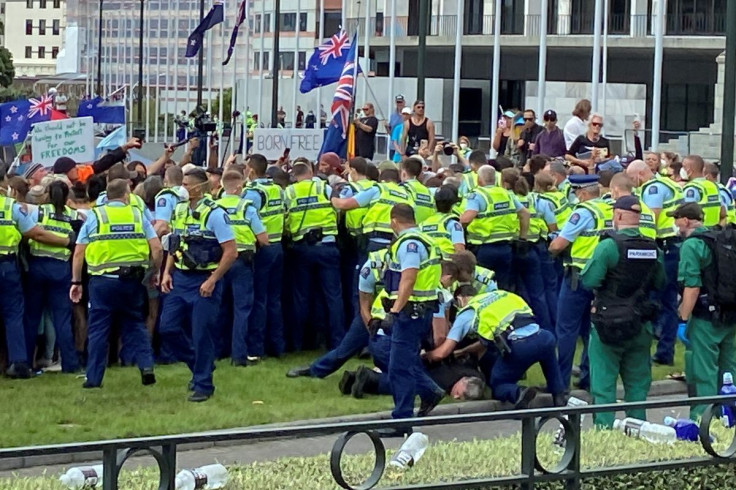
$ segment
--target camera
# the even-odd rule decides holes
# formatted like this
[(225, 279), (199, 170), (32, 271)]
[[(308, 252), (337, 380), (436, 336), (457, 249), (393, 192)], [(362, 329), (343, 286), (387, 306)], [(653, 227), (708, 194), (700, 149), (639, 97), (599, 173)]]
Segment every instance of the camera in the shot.
[(203, 107), (197, 107), (196, 114), (194, 120), (194, 127), (200, 132), (204, 133), (211, 132), (215, 131), (217, 127), (216, 123), (212, 121), (210, 116)]
[(443, 147), (443, 153), (448, 156), (449, 156), (453, 155), (455, 150), (454, 149), (451, 145), (451, 142), (447, 141), (446, 141), (442, 143)]

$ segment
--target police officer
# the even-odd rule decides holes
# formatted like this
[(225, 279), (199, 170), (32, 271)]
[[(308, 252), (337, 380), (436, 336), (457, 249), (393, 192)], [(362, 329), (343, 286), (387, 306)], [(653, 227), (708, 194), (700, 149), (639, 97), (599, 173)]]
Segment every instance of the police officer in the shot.
[(706, 162), (704, 169), (704, 173), (705, 179), (713, 183), (717, 186), (722, 207), (725, 207), (726, 213), (725, 221), (722, 220), (721, 225), (736, 225), (736, 203), (734, 200), (733, 196), (726, 186), (721, 183), (718, 179), (719, 175), (719, 169), (717, 165), (711, 162)]
[(258, 285), (254, 291), (254, 304), (249, 325), (250, 340), (248, 348), (251, 355), (249, 361), (256, 362), (265, 355), (265, 344), (267, 334), (270, 354), (276, 357), (281, 356), (285, 349), (282, 309), (281, 305), (284, 255), (281, 241), (284, 228), (284, 215), (285, 211), (283, 189), (266, 176), (268, 162), (262, 154), (252, 154), (247, 161), (247, 166), (250, 182), (242, 195), (252, 203), (257, 210), (268, 235), (269, 246), (259, 248), (256, 252), (254, 263), (254, 284)]
[[(704, 225), (705, 214), (697, 203), (684, 203), (668, 214), (673, 217), (681, 235), (685, 238), (681, 246), (678, 280), (682, 288), (682, 298), (679, 308), (679, 316), (682, 322), (687, 322), (686, 335), (689, 341), (685, 355), (685, 369), (689, 395), (697, 397), (714, 396), (718, 394), (719, 373), (736, 371), (736, 323), (731, 315), (713, 314), (720, 311), (712, 296), (712, 292), (716, 286), (709, 280), (715, 276), (713, 269), (715, 266), (712, 252), (706, 240), (707, 229)], [(691, 407), (690, 414), (691, 419), (696, 420), (702, 415), (705, 406), (700, 405)]]
[[(307, 366), (293, 368), (287, 372), (287, 377), (309, 376), (319, 378), (323, 378), (335, 372), (351, 358), (360, 352), (369, 345), (369, 335), (367, 327), (374, 315), (372, 314), (374, 301), (384, 289), (383, 276), (385, 270), (387, 250), (383, 249), (369, 253), (369, 259), (360, 268), (358, 285), (359, 295), (359, 311), (354, 317), (350, 327), (337, 348), (331, 350)], [(349, 394), (355, 376), (346, 371), (339, 385), (344, 394)]]
[(482, 166), (488, 163), (486, 155), (483, 150), (473, 150), (468, 156), (468, 162), (470, 169), (462, 174), (462, 181), (459, 188), (459, 195), (463, 197), (472, 192), (478, 185), (478, 169)]
[(451, 255), (451, 261), (457, 266), (457, 277), (458, 285), (471, 285), (479, 294), (494, 291), (498, 289), (494, 272), (490, 270), (477, 265), (476, 257), (470, 251), (464, 251)]
[(146, 385), (155, 384), (153, 353), (150, 340), (144, 325), (144, 298), (142, 281), (149, 263), (149, 255), (155, 271), (160, 268), (162, 259), (161, 245), (150, 222), (143, 215), (137, 207), (129, 204), (130, 190), (128, 180), (116, 179), (107, 184), (107, 203), (92, 209), (80, 231), (73, 259), (70, 297), (73, 302), (78, 303), (82, 296), (82, 268), (86, 260), (89, 275), (88, 356), (84, 388), (97, 388), (101, 387), (107, 361), (109, 331), (113, 318), (120, 321), (123, 341), (133, 353), (141, 373), (142, 384)]
[(285, 202), (288, 215), (286, 223), (293, 245), (292, 251), (298, 259), (294, 262), (293, 307), (295, 320), (292, 338), (294, 350), (301, 350), (303, 341), (305, 327), (309, 319), (310, 291), (316, 286), (321, 290), (327, 310), (329, 330), (326, 336), (330, 349), (339, 345), (345, 333), (344, 313), (341, 296), (340, 265), (340, 255), (336, 245), (337, 225), (337, 215), (330, 202), (331, 188), (321, 179), (314, 179), (311, 165), (300, 162), (294, 165), (293, 174), (296, 181), (285, 190)]
[(683, 159), (682, 166), (688, 177), (688, 181), (683, 189), (684, 198), (684, 202), (691, 202), (698, 203), (702, 208), (704, 215), (704, 226), (711, 228), (717, 225), (727, 217), (726, 207), (722, 205), (721, 200), (717, 186), (713, 182), (706, 180), (704, 175), (705, 163), (702, 157), (698, 155), (688, 155)]
[(567, 174), (567, 170), (564, 163), (554, 160), (552, 160), (546, 164), (545, 169), (554, 179), (557, 190), (561, 192), (568, 202), (572, 205), (576, 204), (577, 200), (576, 194), (572, 184)]
[(226, 273), (224, 280), (225, 291), (232, 303), (232, 332), (231, 357), (233, 365), (244, 367), (248, 365), (249, 342), (252, 335), (249, 330), (249, 321), (253, 304), (253, 263), (257, 245), (261, 247), (269, 246), (268, 235), (252, 202), (242, 197), (244, 177), (239, 171), (229, 170), (221, 177), (224, 194), (217, 202), (228, 214), (230, 224), (234, 234), (238, 254), (238, 258)]
[[(212, 377), (216, 355), (213, 335), (216, 329), (217, 314), (222, 300), (223, 278), (238, 256), (235, 238), (226, 211), (205, 195), (208, 190), (208, 179), (204, 170), (197, 168), (189, 171), (184, 177), (183, 184), (189, 195), (189, 202), (179, 203), (175, 208), (172, 225), (174, 236), (170, 238), (168, 250), (169, 254), (161, 282), (162, 293), (166, 294), (160, 320), (160, 332), (162, 343), (167, 343), (180, 360), (186, 362), (193, 375), (189, 387), (193, 393), (188, 400), (192, 402), (204, 402), (215, 392)], [(191, 340), (184, 334), (191, 330)]]
[[(61, 355), (62, 372), (73, 373), (79, 369), (79, 361), (75, 347), (72, 326), (72, 303), (69, 298), (69, 283), (71, 279), (71, 250), (67, 247), (47, 244), (34, 240), (29, 240), (30, 257), (28, 261), (28, 285), (26, 289), (25, 304), (26, 346), (31, 360), (38, 330), (44, 310), (50, 311)], [(30, 218), (41, 228), (61, 238), (74, 236), (73, 222), (78, 231), (81, 221), (74, 210), (66, 206), (70, 188), (63, 181), (54, 181), (49, 185), (47, 190), (50, 202), (33, 209)]]
[[(396, 419), (413, 417), (414, 401), (417, 392), (433, 390), (436, 385), (423, 368), (419, 355), (420, 343), (430, 335), (433, 315), (438, 309), (438, 291), (441, 277), (441, 252), (431, 239), (418, 230), (414, 217), (414, 211), (410, 205), (400, 204), (391, 209), (391, 226), (398, 239), (389, 247), (388, 265), (384, 280), (389, 299), (387, 303), (388, 321), (391, 326), (391, 347), (389, 365), (389, 376), (395, 405), (391, 416)], [(411, 427), (403, 429), (384, 431), (383, 435), (390, 436), (411, 432)], [(436, 392), (436, 400), (424, 400), (426, 404), (431, 405), (443, 397), (444, 393)]]
[(422, 224), (426, 219), (435, 214), (435, 208), (434, 199), (428, 188), (417, 180), (422, 175), (424, 167), (424, 160), (420, 157), (415, 155), (405, 160), (401, 165), (401, 169), (402, 187), (408, 190), (414, 205), (417, 224)]
[[(639, 199), (631, 195), (617, 196), (613, 205), (615, 233), (605, 235), (595, 248), (592, 257), (581, 273), (580, 278), (586, 288), (595, 291), (593, 322), (589, 345), (591, 393), (595, 404), (616, 404), (617, 380), (620, 374), (623, 383), (626, 402), (645, 401), (651, 384), (651, 364), (650, 355), (653, 331), (651, 321), (655, 316), (656, 308), (649, 298), (652, 289), (664, 286), (665, 279), (662, 257), (654, 240), (641, 234), (640, 219), (642, 208)], [(595, 424), (600, 427), (612, 428), (615, 413), (594, 413)], [(626, 416), (646, 420), (645, 410), (629, 410)], [(616, 193), (615, 180), (612, 184), (613, 197)]]
[[(612, 204), (618, 199), (623, 197), (632, 196), (634, 191), (634, 182), (624, 173), (617, 173), (611, 178), (610, 185), (610, 203)], [(656, 218), (652, 210), (640, 199), (638, 203), (640, 209), (638, 216), (640, 234), (644, 237), (655, 240), (657, 233)]]
[(160, 237), (171, 231), (169, 225), (175, 208), (178, 203), (188, 201), (188, 195), (182, 186), (183, 180), (183, 172), (180, 166), (174, 165), (166, 169), (163, 180), (164, 188), (155, 196), (154, 219), (154, 227)]
[(500, 288), (509, 290), (513, 284), (511, 273), (512, 254), (511, 241), (518, 236), (522, 240), (526, 240), (529, 227), (530, 213), (516, 198), (501, 186), (496, 184), (496, 170), (487, 164), (478, 169), (479, 187), (468, 195), (464, 212), (460, 217), (460, 222), (467, 227), (467, 242), (471, 245), (480, 265), (494, 271)]
[(554, 335), (537, 324), (531, 310), (521, 297), (509, 292), (501, 290), (476, 295), (476, 291), (471, 286), (463, 285), (455, 293), (455, 298), (459, 311), (447, 336), (447, 340), (439, 346), (439, 352), (434, 352), (427, 357), (449, 355), (463, 338), (472, 333), (477, 334), (487, 349), (497, 351), (498, 357), (491, 370), (489, 383), (492, 389), (494, 398), (500, 401), (512, 403), (516, 409), (526, 408), (537, 393), (531, 388), (520, 388), (518, 383), (533, 364), (539, 362), (547, 382), (547, 391), (553, 395), (554, 405), (561, 406), (565, 405), (564, 395), (566, 388), (562, 381), (554, 348), (555, 340)]
[(367, 252), (378, 250), (387, 247), (393, 238), (390, 222), (390, 212), (393, 207), (400, 204), (414, 205), (412, 199), (407, 189), (399, 185), (399, 174), (397, 170), (390, 168), (381, 171), (379, 178), (380, 183), (362, 190), (353, 196), (343, 198), (333, 197), (331, 201), (334, 207), (339, 210), (348, 211), (366, 207), (368, 210), (362, 219), (362, 230)]
[[(108, 169), (107, 177), (107, 181), (110, 182), (117, 179), (122, 179), (128, 181), (129, 185), (132, 185), (132, 180), (138, 177), (137, 172), (128, 170), (122, 163), (117, 163)], [(129, 198), (130, 204), (138, 209), (149, 223), (153, 224), (154, 220), (154, 217), (150, 210), (141, 197), (133, 193), (129, 193)], [(106, 192), (103, 191), (98, 197), (95, 204), (97, 206), (105, 205), (109, 199)]]
[(557, 306), (556, 334), (560, 369), (564, 385), (569, 386), (572, 369), (572, 364), (578, 337), (582, 337), (584, 346), (579, 383), (580, 388), (587, 389), (589, 385), (587, 362), (587, 349), (590, 327), (590, 306), (593, 294), (579, 282), (579, 275), (591, 257), (600, 237), (606, 229), (606, 214), (612, 214), (611, 207), (600, 199), (596, 176), (592, 176), (575, 176), (571, 180), (578, 203), (557, 237), (550, 243), (549, 252), (553, 255), (558, 255), (570, 248), (565, 257), (565, 269)]
[(654, 324), (655, 332), (659, 332), (659, 339), (653, 361), (658, 364), (674, 365), (674, 348), (678, 323), (677, 309), (679, 288), (677, 282), (677, 272), (679, 260), (681, 239), (678, 235), (674, 220), (669, 214), (681, 204), (683, 199), (682, 189), (670, 179), (661, 177), (653, 173), (646, 163), (640, 160), (635, 160), (628, 165), (626, 172), (638, 189), (641, 202), (650, 208), (655, 217), (657, 245), (664, 251), (666, 286), (654, 294), (662, 308), (658, 319)]
[(420, 225), (421, 231), (431, 237), (440, 248), (444, 257), (447, 258), (454, 253), (465, 250), (465, 240), (464, 231), (458, 220), (458, 216), (452, 212), (453, 207), (458, 201), (458, 193), (456, 187), (449, 185), (442, 185), (435, 193), (434, 200), (436, 208), (436, 212), (424, 220)]

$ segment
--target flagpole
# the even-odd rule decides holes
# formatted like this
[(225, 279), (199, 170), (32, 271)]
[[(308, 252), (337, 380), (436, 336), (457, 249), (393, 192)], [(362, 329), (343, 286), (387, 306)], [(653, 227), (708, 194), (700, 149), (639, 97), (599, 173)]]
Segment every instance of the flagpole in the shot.
[(207, 73), (206, 77), (208, 90), (207, 93), (207, 111), (211, 116), (212, 104), (213, 73), (212, 57), (212, 53), (213, 30), (209, 29), (206, 34), (207, 38)]
[(137, 93), (138, 95), (137, 116), (139, 128), (143, 125), (143, 116), (142, 112), (143, 102), (143, 51), (144, 29), (144, 1), (140, 0), (139, 38), (139, 44), (138, 49), (139, 53), (138, 70), (138, 89)]
[[(392, 114), (394, 98), (395, 69), (396, 59), (396, 43), (395, 34), (396, 12), (396, 6), (397, 0), (391, 0), (390, 23), (390, 31), (389, 35), (390, 39), (389, 54), (389, 78), (388, 103), (387, 105), (389, 114)], [(391, 133), (387, 139), (387, 155), (390, 155), (391, 147)]]
[[(606, 90), (608, 66), (608, 34), (609, 12), (609, 4), (608, 0), (604, 0), (604, 9), (603, 32), (603, 38), (602, 42), (603, 46), (602, 63), (602, 71), (601, 94), (602, 102), (600, 112), (605, 118), (606, 110)], [(602, 133), (605, 134), (605, 129), (602, 129)]]
[[(218, 123), (223, 130), (218, 131), (218, 166), (222, 165), (224, 152), (223, 134), (224, 132), (224, 89), (225, 67), (222, 63), (226, 54), (225, 42), (224, 41), (226, 17), (225, 12), (225, 5), (223, 5), (223, 21), (220, 25), (221, 59), (220, 66), (219, 102), (218, 113)], [(233, 95), (231, 92), (231, 105), (232, 107)], [(233, 0), (233, 3), (237, 6), (237, 2)]]
[(369, 71), (370, 49), (369, 38), (370, 40), (370, 35), (369, 31), (370, 25), (371, 0), (366, 0), (366, 8), (364, 24), (364, 57), (363, 72), (366, 76), (365, 85), (362, 90), (362, 96), (364, 103), (367, 99), (367, 76)]
[[(500, 58), (501, 54), (500, 49), (501, 10), (501, 2), (497, 0), (495, 5), (494, 24), (494, 37), (492, 69), (492, 82), (491, 129), (490, 134), (492, 138), (496, 131), (498, 119), (497, 114), (499, 102), (500, 68)], [(491, 151), (493, 154), (493, 147)]]
[[(133, 113), (134, 109), (133, 105), (134, 99), (134, 86), (135, 74), (134, 70), (135, 66), (134, 61), (134, 55), (135, 45), (134, 36), (130, 36), (129, 43), (130, 46), (129, 51), (130, 54), (129, 59), (130, 61), (128, 66), (129, 70), (129, 74), (130, 88), (128, 92), (129, 117), (128, 122), (129, 130), (130, 128), (129, 136), (132, 136), (134, 127), (133, 122), (134, 115)], [(134, 32), (134, 11), (130, 10), (126, 16), (126, 27), (126, 31)]]
[(457, 0), (457, 18), (455, 46), (454, 74), (453, 89), (453, 107), (452, 130), (452, 141), (457, 142), (459, 137), (459, 116), (460, 94), (461, 72), (463, 22), (464, 8), (464, 4), (463, 0)]
[(260, 41), (259, 64), (258, 95), (258, 127), (263, 122), (263, 82), (265, 41), (265, 0), (261, 0), (260, 32)]
[[(158, 144), (159, 138), (159, 129), (160, 101), (161, 94), (160, 81), (161, 77), (160, 68), (160, 62), (161, 38), (160, 34), (156, 39), (156, 70), (155, 85), (154, 118), (154, 142)], [(159, 3), (158, 18), (158, 24), (159, 34), (161, 31), (161, 24), (162, 18), (161, 7), (161, 3)], [(150, 36), (149, 38), (149, 44), (150, 42)], [(165, 122), (164, 127), (165, 129)]]
[[(321, 99), (322, 101), (321, 87), (317, 87), (317, 93), (316, 110), (314, 111), (315, 119), (315, 125), (317, 128), (321, 128), (321, 106), (322, 108)], [(320, 0), (320, 11), (319, 34), (319, 40), (318, 45), (321, 45), (324, 41), (324, 32), (325, 12), (324, 14), (325, 6), (325, 0)]]
[(245, 57), (244, 55), (245, 61), (244, 65), (245, 71), (244, 89), (243, 96), (244, 101), (243, 124), (241, 127), (242, 151), (243, 155), (247, 154), (247, 115), (249, 111), (249, 84), (251, 72), (250, 54), (251, 52), (251, 31), (250, 26), (251, 12), (249, 6), (249, 0), (246, 0), (246, 16)]
[[(146, 93), (146, 103), (145, 128), (146, 140), (150, 140), (150, 123), (151, 101), (151, 78), (150, 63), (146, 63), (145, 67)], [(150, 60), (151, 51), (150, 44), (150, 9), (151, 8), (146, 8), (145, 17), (145, 44), (146, 60)], [(147, 7), (150, 4), (146, 4)]]
[(281, 0), (274, 0), (274, 9), (273, 13), (274, 19), (274, 25), (272, 54), (272, 64), (273, 68), (272, 79), (271, 120), (271, 127), (275, 128), (278, 127), (279, 81), (279, 74), (281, 66), (280, 53), (281, 5)]
[(595, 0), (594, 21), (593, 53), (592, 56), (592, 68), (591, 79), (592, 87), (591, 94), (592, 112), (597, 113), (599, 109), (598, 101), (599, 95), (600, 65), (601, 57), (601, 48), (600, 44), (601, 38), (601, 29), (603, 9), (602, 8), (602, 0)]
[(294, 117), (294, 121), (291, 127), (296, 128), (297, 110), (296, 111), (297, 104), (298, 78), (298, 66), (299, 44), (300, 22), (300, 17), (301, 11), (300, 4), (300, 0), (296, 0), (297, 7), (296, 14), (296, 29), (295, 38), (294, 61), (292, 79), (293, 77), (292, 104), (292, 113)]
[[(176, 0), (174, 10), (169, 17), (169, 26), (171, 26), (172, 18), (175, 26), (174, 30), (170, 29), (168, 31), (175, 33), (171, 36), (172, 46), (169, 56), (173, 53), (174, 59), (174, 73), (172, 78), (167, 77), (167, 93), (173, 92), (174, 96), (174, 118), (172, 122), (172, 141), (175, 142), (177, 129), (176, 119), (179, 114), (179, 109), (178, 105), (179, 101), (178, 92), (179, 62), (179, 0)], [(174, 90), (169, 89), (173, 86)], [(170, 73), (167, 69), (167, 75)], [(168, 110), (164, 111), (168, 114)]]
[[(235, 145), (235, 141), (237, 134), (237, 129), (236, 124), (237, 120), (234, 115), (237, 108), (237, 77), (236, 73), (237, 69), (237, 43), (238, 39), (236, 37), (233, 47), (232, 71), (231, 86), (231, 110), (229, 116), (231, 120), (231, 130), (229, 140), (229, 142), (232, 146), (232, 154), (236, 154), (237, 150)], [(239, 22), (239, 7), (238, 2), (233, 0), (233, 4), (235, 9), (235, 22)], [(246, 20), (246, 35), (247, 37), (247, 18)], [(246, 2), (248, 0), (240, 0)]]
[(541, 10), (539, 42), (538, 65), (538, 83), (537, 94), (538, 98), (537, 109), (537, 118), (543, 118), (546, 94), (546, 76), (547, 44), (546, 35), (547, 37), (548, 11), (548, 0), (541, 0)]
[[(203, 87), (204, 53), (200, 44), (198, 55), (197, 87), (197, 100), (196, 104), (198, 109), (202, 106), (203, 102)], [(205, 5), (204, 0), (200, 0), (200, 10), (199, 23), (201, 24), (204, 19), (204, 11)]]
[[(357, 11), (357, 15), (356, 19), (355, 32), (350, 43), (356, 43), (355, 49), (353, 73), (353, 80), (352, 101), (349, 114), (349, 121), (353, 121), (355, 110), (357, 80), (358, 74), (358, 68), (359, 50), (357, 45), (358, 41), (358, 31), (360, 19), (361, 0), (356, 0)], [(347, 134), (349, 128), (344, 128)]]

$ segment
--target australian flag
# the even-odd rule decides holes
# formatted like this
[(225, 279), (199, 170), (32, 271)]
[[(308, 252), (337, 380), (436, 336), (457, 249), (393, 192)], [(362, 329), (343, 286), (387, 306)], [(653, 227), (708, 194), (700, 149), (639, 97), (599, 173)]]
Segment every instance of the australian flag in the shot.
[(46, 95), (35, 98), (30, 98), (27, 100), (17, 100), (0, 104), (0, 145), (14, 145), (24, 142), (33, 124), (45, 121), (68, 118), (64, 114), (53, 109), (53, 97)]
[(223, 61), (222, 65), (227, 65), (229, 62), (233, 53), (237, 38), (240, 26), (241, 26), (247, 16), (247, 7), (246, 0), (242, 0), (238, 8), (238, 12), (236, 22), (232, 32), (229, 45), (226, 59)]
[(223, 22), (224, 16), (222, 1), (215, 1), (210, 10), (200, 23), (189, 36), (187, 42), (187, 47), (185, 57), (190, 58), (196, 56), (202, 46), (204, 38), (204, 33), (216, 25)]
[(307, 93), (316, 88), (332, 84), (340, 80), (343, 72), (343, 68), (346, 62), (354, 60), (354, 51), (352, 55), (348, 54), (355, 43), (355, 39), (350, 42), (345, 31), (340, 31), (315, 49), (309, 60), (300, 85), (300, 93)]
[(355, 71), (355, 55), (356, 43), (354, 38), (346, 57), (331, 106), (332, 119), (326, 131), (326, 133), (320, 153), (335, 152), (343, 158), (346, 158), (347, 148), (347, 138), (349, 118), (353, 98)]
[(78, 108), (77, 117), (84, 117), (88, 116), (93, 117), (94, 122), (100, 124), (125, 124), (125, 109), (124, 105), (116, 104), (109, 104), (106, 100), (98, 96), (95, 98), (81, 102)]

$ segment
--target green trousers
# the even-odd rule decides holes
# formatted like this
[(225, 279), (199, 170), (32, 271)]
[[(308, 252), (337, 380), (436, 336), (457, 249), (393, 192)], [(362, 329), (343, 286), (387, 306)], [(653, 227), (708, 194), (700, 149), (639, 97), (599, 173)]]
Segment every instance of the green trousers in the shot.
[[(736, 325), (730, 326), (722, 326), (701, 318), (691, 317), (688, 323), (686, 333), (689, 343), (685, 355), (685, 369), (689, 396), (693, 397), (714, 396), (718, 394), (723, 372), (730, 372), (736, 375), (736, 347), (735, 343), (736, 331)], [(704, 404), (691, 407), (690, 418), (696, 420), (701, 417), (705, 408)]]
[[(651, 383), (651, 360), (650, 355), (652, 339), (652, 328), (648, 322), (643, 327), (638, 335), (618, 345), (613, 346), (602, 342), (594, 327), (591, 332), (588, 351), (590, 366), (590, 386), (594, 404), (603, 404), (616, 403), (617, 381), (620, 374), (627, 402), (645, 401), (647, 397)], [(612, 428), (615, 417), (615, 412), (594, 413), (594, 422), (597, 427), (604, 428)], [(646, 420), (646, 411), (641, 409), (627, 411), (626, 416)]]

